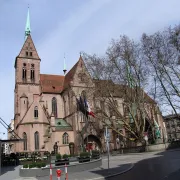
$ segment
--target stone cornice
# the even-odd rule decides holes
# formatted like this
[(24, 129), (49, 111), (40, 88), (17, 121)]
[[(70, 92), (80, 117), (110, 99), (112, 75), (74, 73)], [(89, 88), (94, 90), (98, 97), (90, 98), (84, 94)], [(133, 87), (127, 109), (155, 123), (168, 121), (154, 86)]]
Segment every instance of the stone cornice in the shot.
[(15, 86), (16, 85), (29, 85), (40, 86), (40, 82), (38, 85), (38, 83), (34, 83), (26, 82), (27, 83), (20, 82), (16, 82)]
[(31, 125), (34, 124), (38, 124), (51, 125), (49, 123), (45, 122), (23, 122), (25, 123), (21, 123), (17, 125), (29, 125), (27, 124)]

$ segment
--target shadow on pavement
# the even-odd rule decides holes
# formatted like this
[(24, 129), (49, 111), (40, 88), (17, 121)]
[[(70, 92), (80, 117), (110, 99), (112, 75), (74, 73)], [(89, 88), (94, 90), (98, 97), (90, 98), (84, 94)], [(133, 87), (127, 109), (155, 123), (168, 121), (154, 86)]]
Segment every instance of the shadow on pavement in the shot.
[(14, 171), (17, 166), (3, 166), (5, 167), (1, 167), (1, 172), (0, 176), (4, 174), (9, 172), (10, 171)]
[(127, 164), (123, 164), (113, 168), (109, 168), (109, 169), (110, 170), (101, 168), (101, 170), (90, 170), (89, 172), (99, 175), (104, 177), (115, 174), (122, 172), (130, 168), (132, 165), (133, 164), (129, 163)]
[[(180, 170), (179, 172), (180, 166), (180, 152), (178, 151), (166, 151), (164, 152), (156, 153), (155, 156), (147, 159), (142, 160), (136, 163), (135, 164), (133, 168), (133, 169), (128, 172), (115, 177), (107, 178), (108, 179), (115, 180), (115, 179), (132, 180), (157, 180), (180, 180)], [(145, 154), (141, 154), (145, 156), (146, 152)]]

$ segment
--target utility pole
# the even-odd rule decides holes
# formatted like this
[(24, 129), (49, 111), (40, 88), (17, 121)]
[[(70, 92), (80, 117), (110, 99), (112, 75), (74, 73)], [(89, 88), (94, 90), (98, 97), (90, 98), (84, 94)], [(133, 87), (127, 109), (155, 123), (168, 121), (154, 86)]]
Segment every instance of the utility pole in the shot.
[(105, 136), (106, 140), (106, 144), (108, 156), (108, 170), (109, 168), (109, 140), (110, 138), (107, 126), (106, 127)]

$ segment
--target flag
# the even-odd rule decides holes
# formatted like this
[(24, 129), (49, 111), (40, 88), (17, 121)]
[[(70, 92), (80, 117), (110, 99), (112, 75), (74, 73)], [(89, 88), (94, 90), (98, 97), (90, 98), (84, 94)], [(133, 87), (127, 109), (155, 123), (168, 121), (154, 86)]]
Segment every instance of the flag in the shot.
[(79, 99), (76, 98), (77, 107), (77, 111), (81, 111), (88, 119), (88, 115), (91, 115), (92, 117), (96, 117), (95, 116), (90, 107), (90, 106), (85, 97), (83, 98), (82, 99), (81, 95)]
[(92, 111), (89, 104), (86, 99), (84, 99), (85, 105), (85, 106), (87, 109), (88, 115), (90, 115), (95, 118), (95, 115)]
[(77, 109), (80, 111), (88, 118), (88, 113), (83, 100), (81, 96), (80, 95), (79, 101), (76, 97), (77, 105)]

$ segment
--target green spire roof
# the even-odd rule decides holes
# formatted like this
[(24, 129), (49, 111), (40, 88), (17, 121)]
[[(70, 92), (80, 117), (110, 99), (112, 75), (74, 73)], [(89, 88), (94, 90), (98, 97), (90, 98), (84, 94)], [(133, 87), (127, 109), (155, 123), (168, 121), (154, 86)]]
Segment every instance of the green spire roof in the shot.
[(27, 20), (26, 21), (25, 34), (25, 41), (27, 37), (29, 35), (30, 35), (31, 30), (30, 25), (30, 19), (29, 8), (28, 6)]

